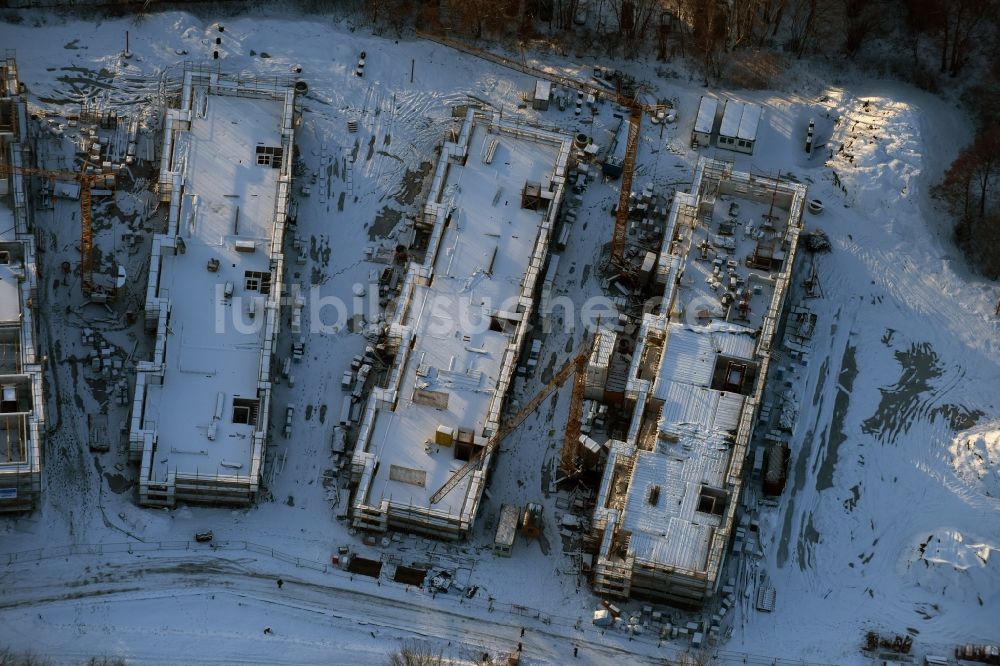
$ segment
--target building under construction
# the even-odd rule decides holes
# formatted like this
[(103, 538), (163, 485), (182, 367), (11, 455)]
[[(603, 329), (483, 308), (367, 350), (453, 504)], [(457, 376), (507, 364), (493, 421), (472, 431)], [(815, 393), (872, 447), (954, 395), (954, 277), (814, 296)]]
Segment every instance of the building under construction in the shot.
[(159, 188), (162, 201), (169, 202), (168, 231), (153, 238), (145, 307), (145, 329), (156, 337), (153, 358), (139, 363), (130, 427), (130, 458), (140, 462), (139, 495), (142, 505), (173, 506), (178, 500), (246, 504), (257, 497), (267, 442), (273, 357), (277, 339), (283, 263), (283, 246), (292, 174), (295, 93), (290, 83), (235, 80), (217, 73), (185, 70), (180, 107), (166, 113)]
[(594, 588), (599, 594), (616, 598), (641, 597), (694, 607), (716, 592), (741, 493), (747, 448), (759, 409), (774, 340), (792, 271), (806, 195), (805, 185), (733, 171), (729, 163), (701, 158), (689, 193), (675, 194), (654, 278), (664, 291), (659, 314), (644, 314), (626, 382), (624, 403), (632, 415), (625, 441), (612, 441), (599, 492), (594, 519), (594, 538), (599, 547), (594, 568)]
[(41, 485), (41, 447), (44, 428), (44, 403), (42, 387), (42, 369), (36, 344), (34, 308), (37, 303), (37, 279), (34, 238), (31, 225), (26, 176), (16, 171), (28, 166), (26, 105), (20, 94), (20, 84), (13, 52), (8, 52), (0, 64), (0, 166), (9, 168), (0, 169), (0, 511), (31, 510), (38, 501)]
[[(351, 469), (355, 488), (351, 519), (356, 528), (379, 532), (394, 528), (446, 539), (465, 538), (474, 522), (493, 455), (487, 444), (501, 426), (500, 419), (531, 316), (563, 190), (571, 139), (562, 133), (511, 122), (496, 113), (469, 108), (457, 138), (444, 144), (435, 171), (431, 191), (417, 227), (426, 239), (426, 259), (410, 265), (388, 330), (388, 342), (394, 357), (387, 378), (371, 392), (363, 414)], [(463, 468), (471, 459), (474, 469)]]

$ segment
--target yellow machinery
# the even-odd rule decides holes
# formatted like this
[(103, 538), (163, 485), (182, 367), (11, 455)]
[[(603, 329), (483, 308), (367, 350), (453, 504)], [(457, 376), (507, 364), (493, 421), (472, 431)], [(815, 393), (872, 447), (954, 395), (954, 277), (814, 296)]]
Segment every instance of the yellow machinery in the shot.
[[(488, 456), (495, 451), (505, 438), (525, 420), (551, 393), (564, 384), (567, 379), (575, 373), (579, 377), (584, 376), (590, 353), (590, 346), (585, 334), (584, 340), (575, 356), (565, 363), (547, 384), (493, 435), (478, 454), (474, 455), (445, 482), (430, 498), (430, 504), (436, 504), (441, 500)], [(582, 403), (582, 388), (581, 386), (579, 405), (574, 409), (571, 403), (570, 423), (566, 426), (568, 432), (573, 425), (574, 413), (576, 418), (575, 429), (577, 433), (575, 442), (579, 437), (579, 420)], [(574, 401), (576, 401), (577, 391), (574, 387)], [(567, 455), (564, 450), (563, 457)]]
[(113, 175), (106, 173), (88, 173), (88, 163), (84, 162), (79, 173), (52, 171), (28, 167), (18, 167), (0, 163), (0, 176), (15, 174), (30, 176), (38, 176), (53, 181), (58, 180), (77, 181), (80, 185), (81, 240), (80, 244), (81, 256), (80, 271), (83, 293), (94, 300), (105, 301), (110, 295), (104, 288), (93, 284), (93, 239), (92, 216), (92, 195), (91, 188), (97, 183), (108, 187), (113, 181)]

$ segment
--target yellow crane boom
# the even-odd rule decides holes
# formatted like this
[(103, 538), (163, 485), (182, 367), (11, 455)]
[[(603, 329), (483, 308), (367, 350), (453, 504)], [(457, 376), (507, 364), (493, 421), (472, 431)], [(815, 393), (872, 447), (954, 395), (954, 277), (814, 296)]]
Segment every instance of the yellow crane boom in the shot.
[(561, 453), (560, 466), (563, 473), (569, 475), (576, 471), (576, 464), (579, 448), (579, 443), (581, 432), (581, 421), (586, 383), (586, 370), (587, 356), (582, 354), (576, 358), (575, 375), (563, 447)]
[(616, 218), (611, 247), (611, 256), (612, 264), (620, 265), (624, 259), (624, 254), (626, 238), (631, 190), (637, 155), (643, 108), (635, 102), (630, 102), (629, 129), (625, 157), (623, 163), (620, 190), (620, 198), (616, 214)]
[(430, 504), (437, 504), (488, 456), (493, 453), (506, 437), (522, 423), (553, 391), (562, 386), (573, 373), (583, 374), (589, 355), (589, 347), (586, 336), (577, 354), (564, 364), (548, 383), (512, 417), (504, 423), (490, 439), (479, 453), (475, 454), (444, 483), (430, 498)]
[(5, 164), (0, 164), (0, 175), (17, 174), (42, 177), (51, 180), (66, 180), (75, 181), (80, 184), (81, 243), (81, 282), (84, 293), (89, 295), (93, 290), (93, 242), (92, 219), (92, 196), (91, 187), (100, 180), (106, 180), (108, 174), (100, 173), (87, 173), (88, 163), (84, 162), (79, 173), (47, 170), (30, 167), (16, 166)]

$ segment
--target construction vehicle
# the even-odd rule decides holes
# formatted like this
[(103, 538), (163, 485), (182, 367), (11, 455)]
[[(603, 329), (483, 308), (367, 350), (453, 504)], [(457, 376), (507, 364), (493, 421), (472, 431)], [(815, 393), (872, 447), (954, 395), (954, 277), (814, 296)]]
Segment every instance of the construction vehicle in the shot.
[(0, 164), (0, 176), (5, 177), (14, 174), (29, 176), (37, 176), (52, 181), (74, 181), (80, 184), (79, 198), (80, 202), (81, 228), (80, 244), (81, 256), (80, 270), (82, 290), (93, 302), (107, 302), (113, 296), (114, 290), (94, 283), (93, 264), (92, 192), (92, 188), (98, 184), (104, 187), (112, 187), (114, 183), (114, 175), (106, 172), (90, 172), (88, 163), (84, 161), (79, 173), (44, 170), (36, 168)]
[(521, 528), (524, 538), (539, 538), (541, 533), (543, 524), (542, 520), (543, 508), (540, 504), (533, 502), (529, 502), (525, 507), (521, 523)]
[[(579, 376), (584, 375), (586, 366), (590, 353), (590, 344), (586, 335), (575, 355), (563, 365), (548, 383), (511, 418), (496, 431), (478, 453), (471, 456), (469, 460), (450, 477), (430, 498), (430, 504), (437, 504), (470, 473), (479, 467), (482, 461), (492, 454), (510, 433), (514, 430), (554, 391), (563, 385), (568, 378), (575, 373)], [(576, 408), (576, 423), (577, 441), (579, 437), (579, 422), (580, 408)], [(582, 389), (580, 393), (582, 406)], [(571, 408), (571, 421), (573, 416)], [(567, 426), (568, 430), (572, 423)]]

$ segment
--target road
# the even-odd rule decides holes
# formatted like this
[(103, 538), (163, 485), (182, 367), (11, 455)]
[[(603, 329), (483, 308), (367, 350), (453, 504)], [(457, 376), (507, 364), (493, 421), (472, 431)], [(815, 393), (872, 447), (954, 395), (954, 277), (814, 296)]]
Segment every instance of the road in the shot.
[[(296, 663), (379, 663), (385, 654), (406, 642), (425, 643), (449, 656), (469, 658), (509, 653), (521, 643), (527, 663), (566, 663), (577, 645), (579, 663), (664, 663), (635, 652), (657, 652), (655, 645), (629, 641), (623, 634), (603, 635), (591, 625), (579, 630), (555, 623), (544, 625), (538, 621), (458, 603), (456, 596), (431, 598), (423, 592), (391, 584), (377, 585), (366, 579), (353, 580), (304, 569), (288, 571), (289, 565), (254, 555), (233, 554), (228, 559), (208, 550), (177, 553), (156, 552), (137, 555), (87, 556), (10, 565), (0, 576), (0, 614), (11, 645), (51, 659), (78, 662), (96, 655), (117, 654), (145, 663)], [(36, 638), (48, 636), (44, 646)]]

